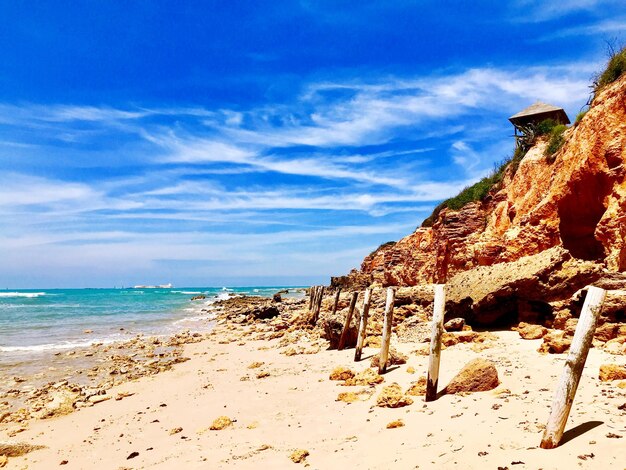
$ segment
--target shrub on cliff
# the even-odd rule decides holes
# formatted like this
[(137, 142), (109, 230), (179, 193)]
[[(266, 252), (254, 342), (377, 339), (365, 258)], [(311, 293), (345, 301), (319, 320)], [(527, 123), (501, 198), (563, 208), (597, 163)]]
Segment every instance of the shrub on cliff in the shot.
[(513, 176), (526, 152), (519, 146), (515, 151), (512, 157), (506, 159), (496, 166), (490, 175), (482, 179), (473, 185), (466, 187), (456, 196), (444, 201), (435, 208), (429, 217), (422, 222), (422, 227), (431, 227), (437, 219), (441, 211), (445, 208), (453, 210), (459, 210), (467, 204), (471, 202), (484, 200), (492, 189), (502, 181), (506, 170), (510, 167)]
[(372, 256), (373, 255), (380, 250), (384, 248), (390, 247), (396, 244), (398, 242), (394, 241), (389, 241), (382, 244), (377, 248), (371, 252), (368, 256)]
[(610, 57), (605, 70), (594, 79), (594, 92), (598, 92), (603, 87), (617, 80), (620, 76), (626, 72), (626, 47), (616, 52), (611, 46), (609, 50)]
[(568, 128), (564, 125), (559, 125), (554, 127), (550, 133), (550, 138), (547, 145), (545, 150), (545, 154), (548, 158), (550, 162), (554, 161), (554, 156), (557, 151), (563, 146), (565, 139), (564, 141), (563, 133)]

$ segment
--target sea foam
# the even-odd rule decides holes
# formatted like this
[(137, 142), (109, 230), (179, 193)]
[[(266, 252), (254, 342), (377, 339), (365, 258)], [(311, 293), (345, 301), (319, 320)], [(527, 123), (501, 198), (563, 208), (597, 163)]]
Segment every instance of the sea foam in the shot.
[(26, 298), (34, 298), (42, 296), (44, 296), (47, 294), (44, 292), (35, 292), (31, 293), (17, 292), (0, 292), (0, 298), (15, 298), (19, 297)]

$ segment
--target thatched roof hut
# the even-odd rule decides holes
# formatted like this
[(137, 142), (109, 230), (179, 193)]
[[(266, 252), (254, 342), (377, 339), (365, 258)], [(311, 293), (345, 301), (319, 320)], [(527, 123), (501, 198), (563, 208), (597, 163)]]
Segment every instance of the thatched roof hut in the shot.
[(530, 124), (537, 124), (546, 119), (552, 119), (559, 124), (568, 124), (571, 122), (563, 109), (552, 105), (540, 102), (537, 102), (510, 117), (509, 120), (516, 128), (521, 130)]

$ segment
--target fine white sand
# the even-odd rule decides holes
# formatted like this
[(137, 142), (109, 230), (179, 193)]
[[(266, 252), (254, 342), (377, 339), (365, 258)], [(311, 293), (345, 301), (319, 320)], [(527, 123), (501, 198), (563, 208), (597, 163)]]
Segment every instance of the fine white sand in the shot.
[[(420, 345), (407, 343), (392, 345), (410, 356), (407, 364), (391, 368), (369, 399), (351, 404), (335, 401), (340, 392), (363, 390), (369, 387), (345, 387), (329, 379), (330, 372), (339, 365), (359, 371), (369, 367), (369, 359), (353, 363), (354, 349), (285, 356), (275, 340), (255, 340), (240, 336), (249, 326), (235, 330), (220, 326), (209, 340), (187, 345), (185, 354), (192, 359), (167, 372), (127, 383), (108, 392), (113, 396), (122, 391), (135, 394), (120, 401), (109, 400), (61, 417), (31, 422), (26, 430), (7, 440), (44, 445), (48, 448), (10, 459), (6, 468), (51, 469), (67, 461), (61, 468), (76, 469), (162, 468), (167, 469), (218, 468), (255, 469), (296, 468), (299, 464), (319, 469), (348, 468), (379, 469), (447, 468), (480, 469), (571, 469), (575, 468), (626, 469), (626, 412), (617, 408), (626, 402), (626, 390), (616, 382), (604, 383), (597, 380), (600, 363), (624, 363), (624, 356), (613, 356), (592, 348), (567, 425), (566, 442), (554, 450), (539, 449), (543, 429), (566, 355), (541, 355), (536, 351), (542, 340), (524, 341), (514, 332), (499, 332), (493, 347), (476, 352), (470, 344), (460, 344), (443, 350), (439, 388), (443, 388), (463, 365), (477, 356), (495, 361), (501, 382), (497, 390), (459, 396), (447, 395), (427, 404), (417, 396), (411, 406), (394, 409), (376, 407), (376, 397), (384, 386), (397, 381), (404, 389), (426, 372), (428, 357), (410, 353)], [(221, 431), (208, 430), (215, 417), (229, 416), (235, 423)], [(289, 455), (298, 448), (311, 453), (302, 464), (292, 463)], [(386, 424), (400, 418), (406, 426), (387, 430)], [(4, 435), (18, 426), (14, 424), (0, 428)], [(256, 369), (247, 368), (254, 361), (265, 363)], [(364, 359), (378, 350), (365, 348)], [(415, 374), (407, 373), (409, 366), (417, 369)], [(256, 378), (265, 371), (270, 376)], [(623, 438), (606, 437), (612, 433)], [(175, 427), (183, 430), (170, 434)]]

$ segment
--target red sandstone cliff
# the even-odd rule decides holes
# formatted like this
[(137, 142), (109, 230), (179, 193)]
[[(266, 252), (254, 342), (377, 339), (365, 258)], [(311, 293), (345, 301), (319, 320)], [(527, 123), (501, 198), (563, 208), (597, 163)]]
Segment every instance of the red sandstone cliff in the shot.
[(349, 274), (348, 283), (362, 284), (367, 281), (382, 285), (411, 285), (446, 282), (455, 274), (477, 267), (518, 260), (522, 257), (539, 253), (551, 247), (562, 246), (575, 258), (602, 262), (610, 272), (626, 271), (626, 185), (624, 163), (626, 156), (626, 75), (604, 89), (597, 95), (591, 108), (580, 122), (565, 132), (565, 143), (552, 162), (544, 155), (545, 142), (541, 141), (528, 151), (515, 173), (508, 169), (499, 188), (492, 191), (484, 201), (471, 203), (458, 211), (442, 210), (432, 227), (418, 229), (392, 246), (382, 247), (364, 259), (360, 271)]

